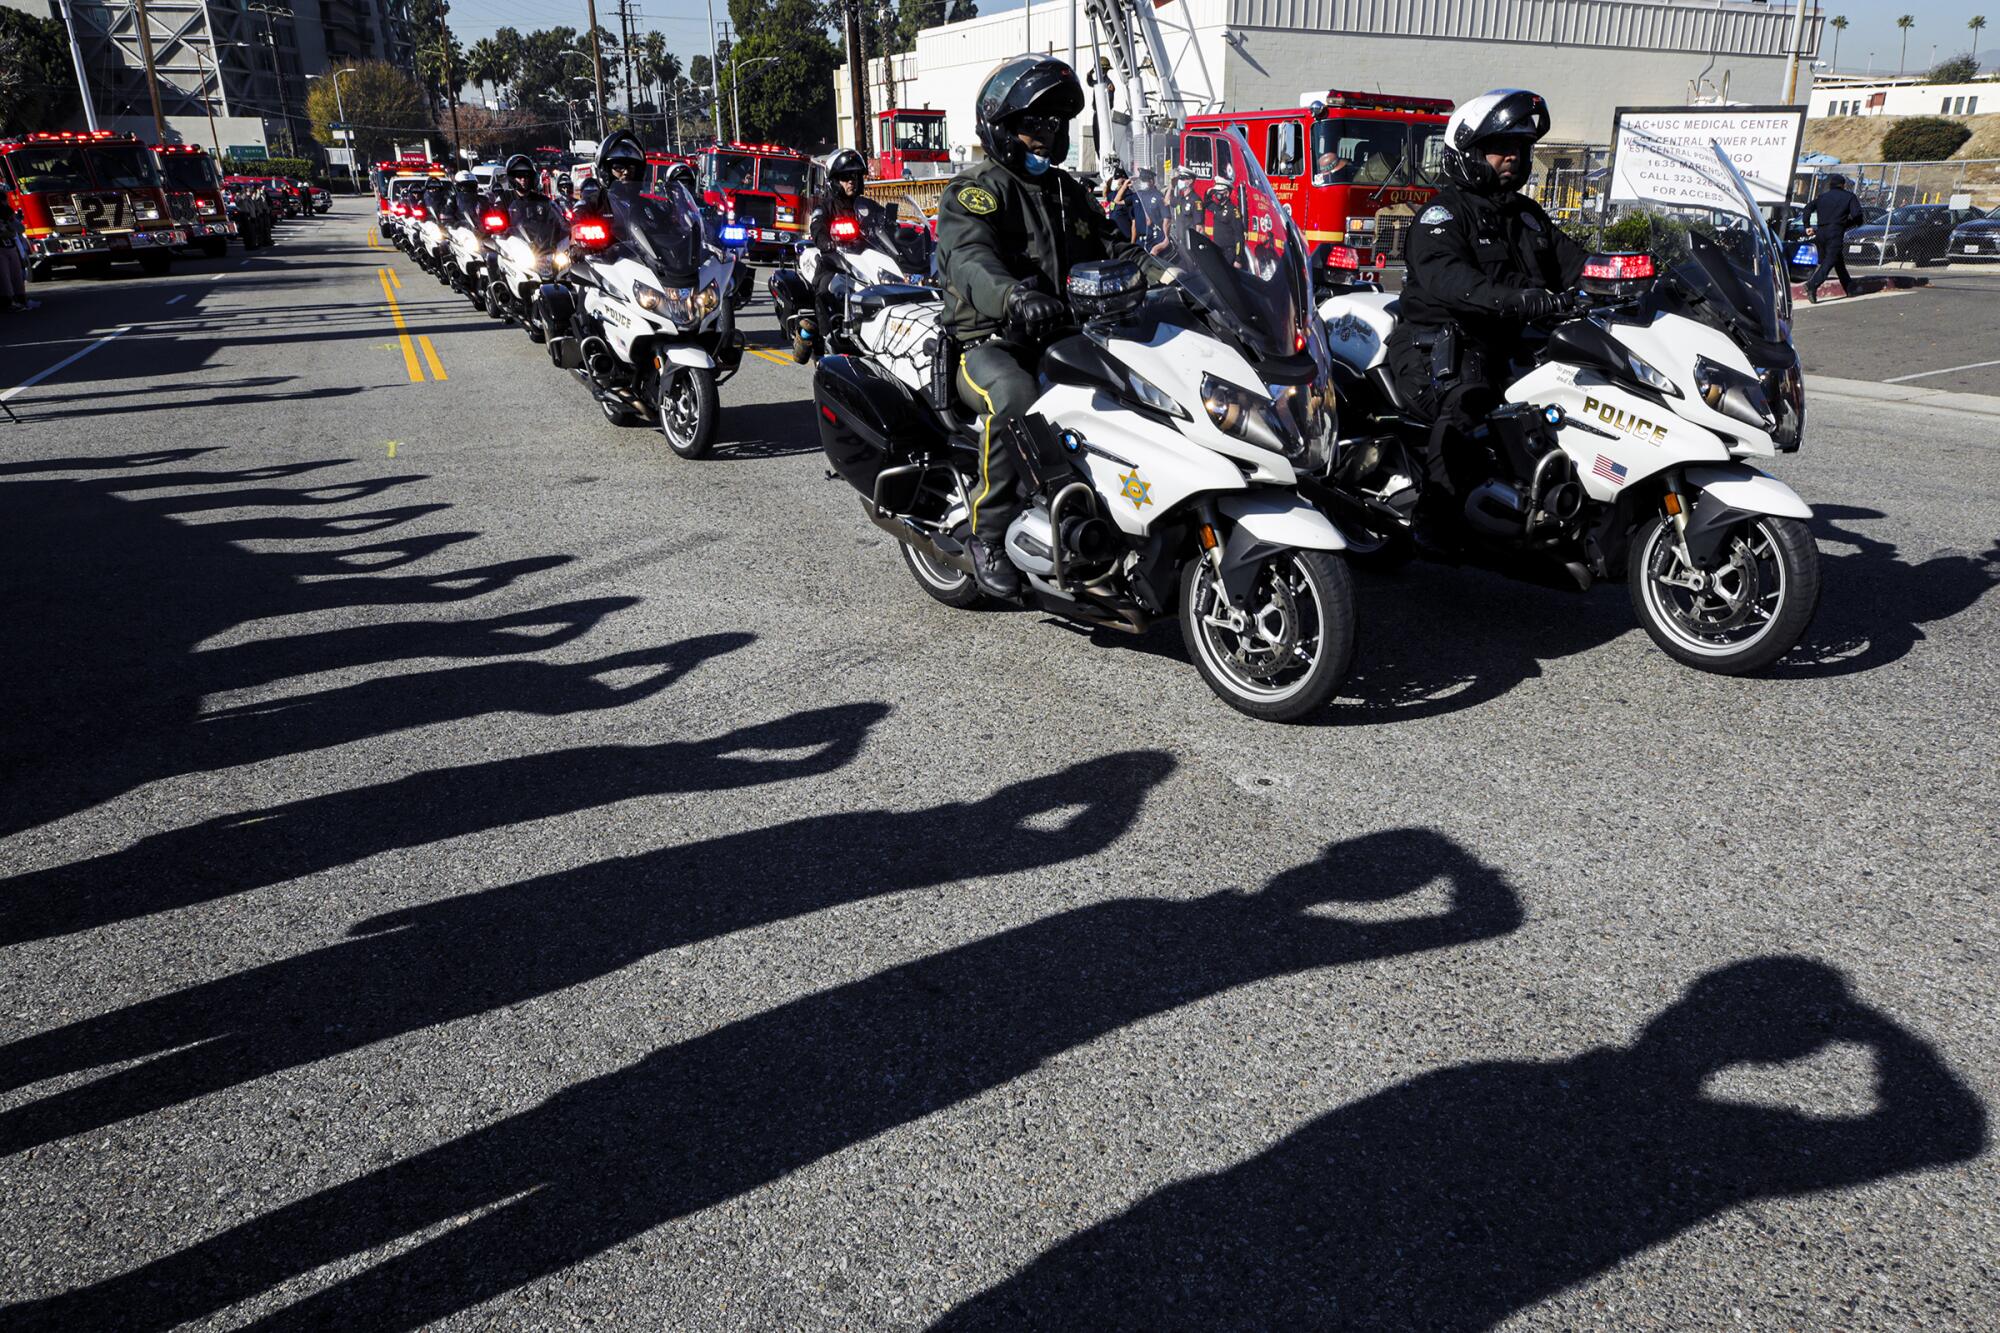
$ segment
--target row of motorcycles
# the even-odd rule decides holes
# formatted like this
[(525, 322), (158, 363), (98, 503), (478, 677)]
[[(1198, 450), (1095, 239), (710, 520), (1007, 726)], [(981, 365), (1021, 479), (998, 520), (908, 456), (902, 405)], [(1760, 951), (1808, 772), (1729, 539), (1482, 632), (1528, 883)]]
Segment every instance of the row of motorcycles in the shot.
[[(1699, 670), (1733, 675), (1765, 668), (1799, 643), (1817, 607), (1821, 575), (1806, 504), (1752, 462), (1798, 449), (1806, 415), (1782, 255), (1748, 186), (1720, 147), (1697, 166), (1734, 205), (1695, 223), (1662, 213), (1646, 249), (1595, 255), (1561, 313), (1524, 343), (1504, 405), (1471, 437), (1484, 478), (1445, 507), (1449, 540), (1440, 545), (1422, 457), (1432, 426), (1409, 412), (1384, 361), (1398, 303), (1373, 285), (1308, 271), (1310, 251), (1238, 131), (1219, 140), (1215, 169), (1244, 228), (1177, 219), (1148, 262), (1077, 263), (1064, 293), (1073, 323), (1040, 352), (1041, 397), (993, 446), (1012, 450), (1026, 502), (1005, 532), (1004, 552), (1025, 580), (1021, 604), (1102, 629), (1136, 634), (1173, 617), (1196, 669), (1219, 698), (1256, 719), (1296, 722), (1322, 710), (1349, 669), (1357, 630), (1350, 567), (1437, 559), (1580, 588), (1623, 577), (1637, 618), (1665, 654)], [(927, 595), (959, 609), (984, 601), (966, 549), (990, 420), (966, 408), (956, 389), (961, 349), (945, 324), (925, 212), (910, 203), (833, 225), (831, 252), (802, 249), (799, 267), (773, 271), (768, 286), (796, 359), (813, 362), (816, 429), (832, 471), (858, 491), (865, 519), (894, 538), (909, 572)], [(574, 223), (568, 259), (529, 233), (480, 260), (485, 296), (551, 343), (573, 339), (590, 384), (636, 413), (650, 412), (675, 443), (679, 385), (700, 383), (688, 408), (698, 430), (725, 346), (742, 347), (728, 320), (733, 260), (676, 243), (671, 291), (656, 242), (597, 250)]]
[(749, 272), (737, 251), (742, 231), (707, 219), (688, 190), (672, 182), (649, 194), (635, 184), (592, 185), (581, 200), (496, 189), (480, 195), (441, 181), (425, 184), (391, 239), (421, 266), (496, 320), (521, 327), (532, 342), (546, 346), (553, 364), (575, 375), (613, 425), (657, 424), (673, 452), (691, 460), (710, 452), (720, 415), (719, 387), (739, 370), (745, 342), (733, 319), (747, 296)]
[[(1657, 213), (1645, 248), (1595, 255), (1559, 315), (1524, 341), (1504, 404), (1472, 435), (1481, 481), (1426, 506), (1423, 454), (1433, 426), (1409, 411), (1385, 362), (1398, 302), (1373, 284), (1308, 271), (1309, 249), (1238, 131), (1217, 142), (1215, 172), (1242, 227), (1206, 226), (1199, 213), (1175, 220), (1146, 270), (1128, 261), (1076, 264), (1065, 292), (1074, 324), (1040, 353), (1041, 398), (1007, 433), (1030, 500), (1006, 532), (1005, 552), (1025, 580), (1024, 604), (1095, 626), (1134, 633), (1174, 616), (1192, 661), (1214, 693), (1244, 714), (1279, 722), (1309, 718), (1327, 703), (1349, 666), (1356, 633), (1349, 565), (1393, 566), (1421, 556), (1584, 589), (1623, 577), (1639, 623), (1670, 658), (1710, 673), (1739, 674), (1765, 668), (1799, 643), (1818, 606), (1821, 568), (1804, 501), (1752, 462), (1799, 449), (1806, 410), (1782, 251), (1748, 185), (1719, 146), (1688, 165), (1711, 181), (1718, 206), (1699, 218)], [(797, 358), (816, 357), (814, 397), (822, 448), (927, 594), (957, 608), (982, 601), (966, 549), (987, 423), (955, 392), (959, 358), (920, 244), (929, 234), (890, 208), (812, 262), (833, 264), (831, 328), (818, 328), (810, 271), (774, 273), (770, 288)]]

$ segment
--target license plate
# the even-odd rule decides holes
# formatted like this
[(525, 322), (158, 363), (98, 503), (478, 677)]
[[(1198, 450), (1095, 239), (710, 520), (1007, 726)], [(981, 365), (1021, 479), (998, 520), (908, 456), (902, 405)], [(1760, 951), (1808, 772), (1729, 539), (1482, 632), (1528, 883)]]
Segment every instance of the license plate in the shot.
[(1800, 266), (1817, 265), (1819, 261), (1819, 255), (1816, 245), (1808, 244), (1802, 244), (1795, 251), (1792, 258), (1793, 263)]
[(1981, 252), (1983, 247), (1978, 243), (1972, 242), (1962, 243), (1961, 252), (1969, 254)]
[(1864, 246), (1852, 246), (1849, 250), (1850, 255), (1859, 256), (1865, 256), (1868, 252), (1868, 248)]

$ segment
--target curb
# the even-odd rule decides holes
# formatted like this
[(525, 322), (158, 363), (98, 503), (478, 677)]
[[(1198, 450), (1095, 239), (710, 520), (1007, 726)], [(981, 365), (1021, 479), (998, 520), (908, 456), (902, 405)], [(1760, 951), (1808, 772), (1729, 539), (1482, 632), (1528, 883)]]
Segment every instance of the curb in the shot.
[(1995, 396), (1930, 389), (1909, 385), (1893, 385), (1821, 376), (1808, 376), (1806, 382), (1809, 395), (1840, 400), (1979, 416), (2000, 418), (2000, 396)]

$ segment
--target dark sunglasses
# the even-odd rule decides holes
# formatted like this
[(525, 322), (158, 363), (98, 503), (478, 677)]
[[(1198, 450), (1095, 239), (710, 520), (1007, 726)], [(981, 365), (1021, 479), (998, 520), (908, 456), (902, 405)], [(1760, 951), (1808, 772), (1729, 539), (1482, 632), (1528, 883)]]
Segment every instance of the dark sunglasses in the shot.
[(1012, 122), (1014, 132), (1028, 135), (1045, 143), (1052, 142), (1059, 137), (1067, 122), (1061, 117), (1029, 114), (1015, 117)]

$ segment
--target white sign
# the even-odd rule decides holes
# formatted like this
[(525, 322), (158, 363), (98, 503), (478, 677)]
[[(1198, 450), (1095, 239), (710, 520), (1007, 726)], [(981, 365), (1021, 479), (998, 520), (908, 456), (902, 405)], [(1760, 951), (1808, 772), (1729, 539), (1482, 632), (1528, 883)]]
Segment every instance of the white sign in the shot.
[(1715, 158), (1716, 146), (1727, 154), (1760, 205), (1783, 205), (1801, 141), (1805, 113), (1802, 107), (1718, 107), (1675, 109), (1620, 109), (1616, 114), (1613, 170), (1609, 194), (1610, 203), (1645, 203), (1673, 208), (1712, 209), (1739, 214), (1743, 211), (1727, 175)]

